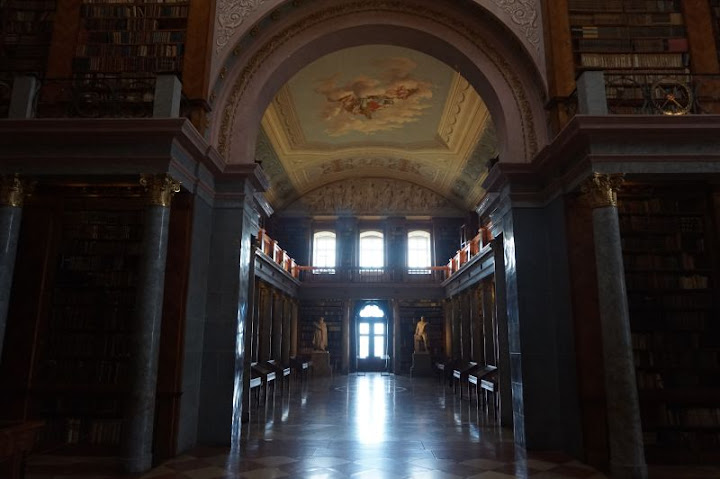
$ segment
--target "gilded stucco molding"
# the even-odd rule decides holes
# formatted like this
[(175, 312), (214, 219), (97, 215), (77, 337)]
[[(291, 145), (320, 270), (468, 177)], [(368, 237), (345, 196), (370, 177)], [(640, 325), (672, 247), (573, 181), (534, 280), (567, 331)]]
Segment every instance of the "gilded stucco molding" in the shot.
[(317, 25), (334, 20), (335, 18), (369, 11), (378, 12), (399, 13), (437, 22), (459, 33), (487, 56), (500, 72), (513, 93), (513, 98), (520, 112), (521, 132), (524, 139), (525, 160), (529, 162), (538, 151), (538, 140), (534, 125), (532, 109), (519, 76), (510, 66), (506, 59), (482, 38), (478, 35), (476, 30), (457, 19), (446, 15), (441, 11), (397, 1), (368, 0), (346, 4), (326, 9), (307, 16), (273, 37), (254, 53), (236, 80), (223, 110), (218, 141), (218, 151), (227, 157), (232, 141), (232, 132), (238, 105), (253, 77), (263, 63), (279, 48), (304, 31)]
[(518, 26), (522, 31), (527, 41), (535, 47), (536, 51), (540, 52), (540, 33), (538, 23), (539, 18), (536, 0), (493, 0), (493, 2), (506, 12), (509, 16), (512, 22)]
[(583, 199), (588, 206), (593, 209), (608, 207), (617, 207), (617, 192), (621, 187), (624, 181), (624, 174), (620, 173), (612, 174), (602, 174), (596, 172), (581, 185), (581, 191), (583, 194)]
[(170, 207), (174, 194), (180, 192), (180, 183), (168, 175), (143, 174), (140, 179), (140, 183), (146, 190), (149, 203), (154, 206)]
[(217, 22), (216, 55), (227, 45), (232, 37), (248, 16), (249, 16), (267, 0), (219, 0), (217, 8)]

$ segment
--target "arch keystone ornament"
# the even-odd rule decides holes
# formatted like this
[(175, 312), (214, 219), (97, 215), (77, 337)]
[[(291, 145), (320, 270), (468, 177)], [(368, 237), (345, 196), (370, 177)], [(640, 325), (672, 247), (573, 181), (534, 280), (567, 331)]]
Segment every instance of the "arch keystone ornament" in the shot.
[(150, 204), (155, 206), (170, 207), (174, 194), (180, 192), (180, 183), (168, 175), (164, 175), (142, 174), (140, 180), (140, 184), (145, 188), (148, 195), (148, 199)]
[(581, 186), (581, 190), (584, 200), (589, 207), (593, 209), (607, 207), (617, 207), (617, 193), (620, 189), (624, 181), (624, 174), (620, 173), (610, 174), (604, 174), (595, 172), (592, 177), (587, 179)]

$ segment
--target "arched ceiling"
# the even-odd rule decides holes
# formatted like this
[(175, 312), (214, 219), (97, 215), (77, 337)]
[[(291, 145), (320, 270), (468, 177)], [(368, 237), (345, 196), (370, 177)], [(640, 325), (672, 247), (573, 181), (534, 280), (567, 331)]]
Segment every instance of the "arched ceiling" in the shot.
[(302, 69), (281, 88), (264, 114), (256, 156), (269, 178), (271, 187), (265, 196), (278, 213), (320, 215), (349, 213), (362, 214), (427, 214), (446, 215), (474, 209), (484, 193), (480, 185), (487, 172), (487, 163), (497, 155), (495, 128), (485, 105), (476, 92), (458, 72), (434, 58), (417, 51), (391, 45), (366, 45), (340, 50), (322, 57)]

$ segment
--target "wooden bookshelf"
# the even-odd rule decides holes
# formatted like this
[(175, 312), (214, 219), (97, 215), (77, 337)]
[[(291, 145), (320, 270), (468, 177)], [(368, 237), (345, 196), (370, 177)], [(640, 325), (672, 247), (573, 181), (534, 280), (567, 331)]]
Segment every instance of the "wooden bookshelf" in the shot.
[(299, 311), (298, 334), (298, 351), (302, 354), (309, 354), (313, 348), (312, 341), (314, 333), (314, 323), (322, 316), (327, 324), (328, 338), (328, 348), (331, 364), (335, 363), (339, 364), (342, 357), (342, 317), (343, 307), (342, 300), (323, 300), (321, 301), (309, 301), (301, 303)]
[(43, 418), (47, 423), (40, 440), (47, 447), (58, 444), (119, 447), (123, 421), (123, 396), (129, 386), (130, 328), (140, 264), (142, 227), (142, 207), (133, 208), (129, 199), (125, 204), (97, 199), (74, 199), (67, 202), (60, 218), (61, 232), (57, 248), (57, 259), (47, 325), (39, 350), (39, 361), (31, 382), (32, 408), (35, 416)]
[(0, 4), (0, 71), (45, 73), (53, 28), (53, 21), (57, 5), (57, 0), (8, 0)]
[(611, 0), (603, 2), (588, 0), (569, 0), (570, 25), (575, 65), (577, 71), (588, 69), (618, 70), (683, 71), (689, 67), (688, 40), (680, 0), (647, 1), (643, 0)]
[(718, 60), (720, 63), (720, 0), (710, 0), (710, 3), (713, 15), (713, 23), (715, 35), (716, 42), (717, 44)]
[(81, 19), (73, 65), (73, 73), (97, 72), (118, 73), (122, 72), (137, 73), (176, 73), (181, 75), (186, 36), (190, 0), (84, 0), (80, 11)]
[(720, 324), (718, 320), (716, 239), (710, 192), (701, 189), (674, 189), (655, 187), (637, 187), (622, 193), (620, 203), (620, 221), (631, 324), (633, 349), (647, 458), (649, 462), (707, 462), (720, 453)]
[(427, 328), (429, 348), (432, 358), (442, 358), (444, 349), (443, 326), (444, 325), (442, 302), (427, 300), (399, 300), (400, 325), (399, 330), (400, 337), (395, 339), (398, 346), (398, 359), (399, 371), (394, 372), (398, 374), (408, 374), (412, 365), (412, 357), (414, 350), (414, 334), (416, 325), (422, 315), (429, 323)]

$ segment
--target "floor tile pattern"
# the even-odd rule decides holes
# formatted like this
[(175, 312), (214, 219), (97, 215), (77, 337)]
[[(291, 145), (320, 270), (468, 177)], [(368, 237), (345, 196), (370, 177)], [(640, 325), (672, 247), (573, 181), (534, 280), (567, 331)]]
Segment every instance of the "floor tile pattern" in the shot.
[[(607, 477), (590, 467), (559, 453), (528, 453), (515, 447), (511, 431), (498, 425), (478, 411), (476, 405), (453, 395), (452, 391), (430, 379), (399, 377), (377, 374), (316, 378), (293, 385), (289, 394), (277, 395), (265, 404), (253, 408), (250, 423), (246, 425), (242, 442), (234, 449), (199, 447), (164, 463), (144, 475), (128, 475), (117, 472), (117, 460), (66, 456), (36, 456), (30, 458), (28, 479), (130, 479), (263, 479), (286, 478), (319, 479), (351, 478), (356, 479), (454, 479), (458, 478), (493, 479), (527, 478), (540, 479), (599, 479)], [(699, 479), (718, 477), (719, 469), (710, 468), (699, 473), (714, 474), (686, 476)], [(660, 479), (685, 477), (675, 470), (675, 476), (650, 475)]]

